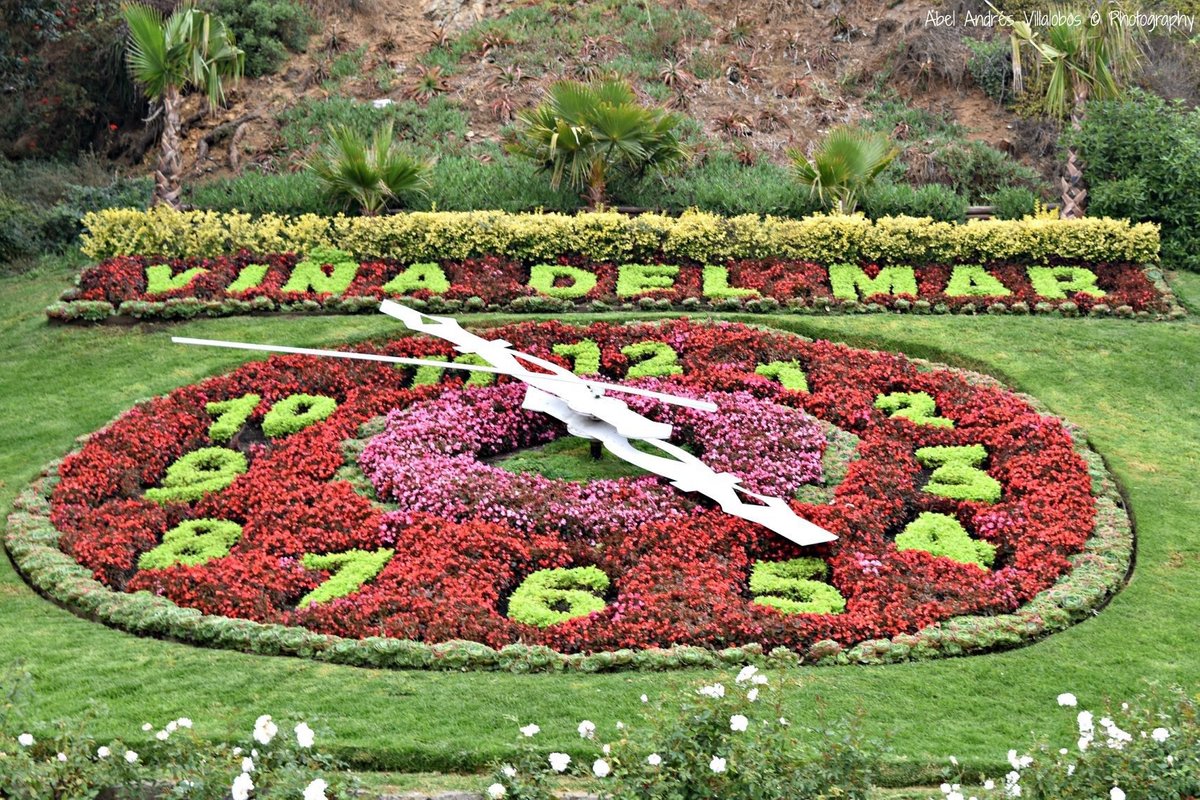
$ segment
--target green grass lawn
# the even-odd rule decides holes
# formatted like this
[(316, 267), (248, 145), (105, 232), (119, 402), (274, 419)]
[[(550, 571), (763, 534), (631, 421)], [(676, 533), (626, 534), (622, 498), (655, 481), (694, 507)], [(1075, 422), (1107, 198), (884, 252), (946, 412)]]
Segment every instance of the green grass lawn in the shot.
[[(1138, 549), (1132, 581), (1097, 617), (1029, 647), (985, 656), (878, 667), (809, 668), (792, 671), (785, 712), (798, 723), (814, 719), (818, 701), (835, 714), (864, 709), (871, 730), (895, 749), (894, 783), (934, 782), (949, 755), (999, 774), (1008, 748), (1024, 746), (1034, 731), (1072, 742), (1073, 715), (1055, 707), (1055, 696), (1072, 690), (1088, 708), (1138, 693), (1152, 683), (1200, 686), (1200, 535), (1200, 493), (1195, 478), (1200, 465), (1200, 324), (1001, 317), (958, 318), (870, 315), (826, 318), (740, 317), (805, 334), (905, 352), (989, 372), (1042, 399), (1056, 412), (1083, 426), (1126, 489), (1136, 518)], [(5, 559), (0, 559), (0, 663), (22, 659), (35, 675), (35, 716), (46, 720), (96, 709), (95, 734), (140, 741), (140, 723), (190, 715), (203, 735), (247, 734), (258, 714), (308, 719), (344, 757), (361, 767), (399, 771), (475, 771), (511, 751), (518, 724), (539, 723), (543, 747), (587, 756), (574, 727), (585, 716), (610, 732), (615, 721), (637, 722), (642, 693), (655, 695), (713, 675), (699, 672), (536, 675), (372, 671), (289, 658), (261, 657), (138, 638), (78, 618), (32, 593)], [(41, 312), (70, 278), (68, 265), (49, 265), (34, 273), (0, 279), (0, 510), (7, 514), (13, 498), (43, 464), (71, 448), (75, 437), (98, 428), (135, 401), (230, 368), (241, 354), (172, 346), (171, 334), (320, 346), (397, 331), (394, 321), (376, 317), (236, 318), (133, 327), (50, 327)], [(1178, 279), (1180, 293), (1200, 300), (1200, 275)], [(509, 320), (479, 316), (479, 324)]]

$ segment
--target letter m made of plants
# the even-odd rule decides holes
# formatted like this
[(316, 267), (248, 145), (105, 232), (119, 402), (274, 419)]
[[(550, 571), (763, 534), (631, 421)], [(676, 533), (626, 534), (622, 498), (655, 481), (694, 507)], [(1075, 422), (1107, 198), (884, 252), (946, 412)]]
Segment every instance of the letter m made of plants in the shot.
[(894, 295), (917, 295), (917, 286), (912, 266), (890, 266), (881, 268), (873, 279), (860, 266), (849, 264), (838, 264), (829, 266), (831, 290), (834, 297), (843, 300), (853, 301), (879, 294)]

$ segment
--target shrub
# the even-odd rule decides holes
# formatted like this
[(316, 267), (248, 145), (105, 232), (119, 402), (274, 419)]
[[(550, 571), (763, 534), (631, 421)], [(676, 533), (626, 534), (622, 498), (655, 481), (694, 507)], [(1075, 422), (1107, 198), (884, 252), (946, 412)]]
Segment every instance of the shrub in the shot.
[(997, 103), (1004, 104), (1012, 97), (1012, 54), (1010, 42), (1001, 36), (989, 41), (984, 41), (968, 38), (965, 41), (970, 51), (967, 68), (975, 84)]
[(319, 178), (309, 171), (273, 175), (249, 171), (237, 177), (216, 179), (185, 188), (185, 202), (194, 207), (224, 212), (239, 211), (256, 215), (269, 214), (293, 215), (310, 214), (334, 214), (338, 206), (323, 193)]
[(608, 183), (623, 176), (642, 176), (651, 171), (670, 168), (684, 159), (685, 152), (674, 131), (680, 121), (679, 115), (640, 105), (630, 85), (622, 81), (610, 80), (589, 84), (572, 81), (559, 81), (551, 86), (545, 101), (535, 108), (519, 113), (517, 126), (506, 145), (510, 153), (529, 159), (550, 175), (550, 186), (557, 190), (564, 181), (569, 188), (586, 191), (589, 207), (596, 207), (606, 202)]
[(1013, 750), (1008, 753), (1011, 770), (1003, 780), (988, 781), (986, 789), (978, 795), (985, 800), (1019, 796), (1031, 800), (1090, 800), (1097, 798), (1147, 797), (1152, 798), (1185, 798), (1200, 795), (1200, 728), (1197, 701), (1182, 689), (1158, 690), (1105, 710), (1099, 719), (1089, 710), (1074, 711), (1080, 700), (1066, 692), (1057, 699), (1075, 718), (1079, 738), (1066, 748), (1041, 738), (1024, 756)]
[(235, 743), (198, 736), (189, 717), (168, 720), (158, 732), (148, 722), (142, 734), (132, 734), (122, 740), (102, 740), (87, 731), (102, 713), (90, 709), (83, 718), (44, 723), (28, 718), (29, 674), (10, 669), (0, 677), (0, 717), (0, 783), (7, 799), (36, 800), (43, 798), (85, 798), (182, 797), (212, 799), (224, 797), (278, 797), (347, 799), (361, 795), (357, 779), (345, 772), (346, 765), (316, 748), (316, 734), (306, 722), (285, 726), (264, 714), (257, 719), (252, 734)]
[(917, 187), (901, 183), (880, 182), (873, 185), (865, 194), (862, 200), (862, 210), (872, 219), (891, 216), (929, 217), (940, 221), (959, 222), (965, 220), (968, 203), (967, 199), (946, 186), (933, 184)]
[(413, 194), (422, 194), (427, 186), (430, 165), (397, 146), (393, 134), (393, 124), (389, 121), (379, 126), (369, 141), (352, 128), (340, 126), (333, 129), (326, 147), (308, 163), (328, 199), (345, 209), (353, 208), (367, 215), (374, 215), (388, 208), (402, 206)]
[(399, 101), (380, 109), (350, 97), (336, 96), (325, 99), (305, 99), (279, 113), (280, 136), (287, 150), (303, 150), (321, 141), (328, 130), (341, 126), (349, 128), (366, 137), (382, 123), (391, 121), (398, 137), (444, 152), (448, 141), (464, 141), (468, 116), (449, 99), (436, 97), (424, 105), (411, 101)]
[(40, 230), (41, 218), (36, 209), (0, 194), (0, 262), (9, 261), (36, 253), (41, 243)]
[(426, 194), (427, 206), (448, 211), (469, 211), (485, 209), (496, 209), (506, 211), (532, 211), (540, 208), (549, 211), (571, 211), (579, 207), (580, 201), (576, 193), (565, 188), (553, 189), (538, 172), (537, 166), (525, 160), (486, 150), (480, 152), (493, 159), (486, 164), (473, 154), (450, 154), (441, 156), (432, 168), (430, 184)]
[(1174, 266), (1200, 272), (1200, 195), (1194, 189), (1200, 185), (1200, 111), (1187, 111), (1183, 106), (1144, 92), (1133, 91), (1127, 99), (1088, 103), (1081, 130), (1063, 132), (1068, 142), (1078, 148), (1091, 192), (1089, 212), (1098, 215), (1128, 215), (1131, 219), (1158, 222), (1163, 227), (1163, 260)]
[(1003, 187), (1011, 186), (1038, 187), (1042, 180), (1034, 170), (1015, 160), (1005, 153), (981, 141), (975, 140), (950, 141), (939, 147), (931, 154), (934, 162), (933, 182), (943, 183), (972, 200), (980, 200)]
[(685, 689), (675, 697), (646, 707), (644, 733), (639, 726), (619, 727), (620, 740), (602, 745), (595, 725), (586, 719), (576, 729), (581, 738), (597, 744), (596, 758), (586, 757), (584, 765), (574, 766), (568, 754), (542, 752), (535, 744), (540, 729), (536, 724), (524, 726), (520, 756), (511, 763), (498, 765), (487, 795), (522, 800), (553, 800), (551, 779), (557, 773), (585, 773), (594, 792), (613, 800), (638, 800), (642, 798), (681, 798), (734, 800), (835, 797), (857, 800), (867, 799), (880, 758), (880, 747), (864, 738), (859, 719), (828, 723), (822, 714), (818, 728), (798, 729), (789, 724), (766, 676), (747, 665), (727, 687), (721, 683)]
[(1038, 197), (1030, 190), (1023, 187), (1006, 186), (998, 189), (985, 199), (994, 207), (994, 217), (1004, 220), (1017, 220), (1033, 214)]
[(631, 205), (646, 208), (660, 209), (668, 213), (681, 213), (690, 207), (722, 215), (758, 214), (791, 217), (803, 217), (820, 209), (820, 203), (807, 192), (798, 191), (786, 169), (763, 159), (748, 167), (737, 162), (732, 153), (721, 151), (694, 165), (670, 175), (649, 177), (631, 187), (614, 188), (613, 196)]
[(205, 7), (219, 17), (233, 33), (238, 45), (245, 53), (245, 75), (253, 77), (276, 72), (286, 59), (289, 52), (298, 53), (306, 50), (309, 36), (319, 30), (319, 25), (303, 4), (279, 0), (207, 0)]
[(505, 253), (509, 258), (536, 263), (571, 252), (598, 261), (662, 258), (700, 262), (738, 258), (802, 259), (828, 264), (863, 260), (907, 264), (929, 261), (975, 263), (1006, 260), (1041, 262), (1050, 257), (1066, 261), (1151, 263), (1157, 261), (1158, 233), (1156, 226), (1095, 217), (1076, 220), (973, 221), (964, 225), (890, 217), (872, 222), (861, 216), (814, 216), (799, 220), (725, 217), (693, 212), (674, 219), (647, 213), (633, 218), (616, 213), (515, 215), (498, 212), (418, 212), (373, 218), (307, 216), (292, 219), (206, 212), (181, 212), (159, 208), (146, 211), (114, 209), (86, 215), (83, 253), (97, 260), (122, 255), (156, 254), (169, 257), (216, 256), (244, 248), (256, 253), (307, 252), (318, 246), (336, 243), (357, 258), (393, 258), (408, 262), (457, 259)]
[(856, 210), (859, 198), (894, 159), (899, 152), (885, 135), (849, 126), (840, 126), (830, 131), (809, 157), (797, 150), (789, 151), (794, 178), (826, 207), (849, 215)]

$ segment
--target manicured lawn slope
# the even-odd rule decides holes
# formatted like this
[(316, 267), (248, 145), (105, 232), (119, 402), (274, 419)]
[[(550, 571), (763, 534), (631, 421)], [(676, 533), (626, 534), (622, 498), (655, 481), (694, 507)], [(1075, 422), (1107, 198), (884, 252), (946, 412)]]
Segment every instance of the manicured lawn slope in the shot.
[[(813, 720), (818, 697), (832, 714), (864, 707), (872, 731), (889, 737), (900, 762), (892, 780), (912, 783), (950, 755), (998, 774), (1008, 748), (1028, 742), (1030, 731), (1049, 732), (1066, 745), (1074, 717), (1054, 706), (1058, 692), (1074, 691), (1085, 706), (1098, 708), (1106, 696), (1119, 700), (1155, 682), (1200, 686), (1200, 633), (1193, 622), (1200, 617), (1200, 492), (1194, 485), (1200, 462), (1200, 323), (1141, 324), (1124, 321), (874, 316), (825, 318), (738, 318), (859, 345), (899, 350), (989, 372), (1044, 400), (1054, 411), (1084, 426), (1129, 493), (1140, 537), (1133, 580), (1098, 617), (1028, 648), (986, 656), (883, 667), (794, 670), (785, 713), (796, 722)], [(0, 663), (22, 658), (35, 674), (35, 716), (46, 719), (97, 709), (96, 733), (140, 740), (140, 723), (190, 715), (204, 734), (249, 730), (257, 714), (315, 719), (345, 756), (362, 766), (409, 770), (473, 770), (509, 751), (519, 723), (538, 722), (542, 747), (586, 754), (573, 729), (584, 716), (610, 732), (615, 721), (638, 719), (639, 695), (712, 676), (700, 673), (584, 675), (380, 672), (216, 651), (134, 637), (84, 621), (34, 595), (4, 558), (0, 562)], [(75, 436), (94, 430), (136, 401), (229, 368), (241, 359), (234, 353), (183, 348), (169, 343), (171, 334), (309, 345), (330, 344), (398, 331), (390, 319), (357, 317), (204, 320), (175, 326), (115, 327), (46, 326), (42, 310), (68, 278), (62, 267), (0, 281), (0, 511), (7, 514), (14, 496), (43, 463), (69, 450)], [(1200, 298), (1200, 280), (1189, 275), (1179, 283), (1181, 295)], [(481, 316), (471, 321), (491, 324), (509, 319)]]

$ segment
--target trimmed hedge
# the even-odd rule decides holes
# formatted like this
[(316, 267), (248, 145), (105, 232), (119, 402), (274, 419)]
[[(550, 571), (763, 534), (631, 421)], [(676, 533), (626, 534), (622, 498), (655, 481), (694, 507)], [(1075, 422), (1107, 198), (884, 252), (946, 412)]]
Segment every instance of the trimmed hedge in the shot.
[(82, 252), (98, 260), (126, 254), (171, 257), (217, 256), (245, 249), (254, 252), (310, 252), (317, 247), (336, 247), (359, 259), (392, 258), (408, 262), (462, 259), (503, 253), (510, 258), (537, 263), (572, 253), (597, 261), (678, 260), (702, 263), (741, 258), (786, 258), (828, 263), (869, 261), (892, 264), (965, 263), (1003, 260), (1042, 263), (1049, 259), (1096, 263), (1119, 262), (1146, 264), (1159, 260), (1159, 234), (1157, 225), (1102, 218), (1071, 220), (975, 220), (960, 224), (909, 217), (887, 217), (872, 222), (862, 216), (813, 216), (797, 220), (749, 215), (725, 218), (691, 211), (677, 218), (648, 214), (632, 217), (613, 212), (578, 214), (510, 214), (502, 212), (418, 212), (379, 217), (262, 216), (198, 211), (180, 212), (157, 206), (151, 210), (113, 209), (85, 215)]
[[(1090, 617), (1124, 584), (1134, 549), (1133, 531), (1120, 494), (1099, 456), (1087, 446), (1084, 434), (1068, 424), (1077, 452), (1087, 461), (1097, 503), (1097, 524), (1082, 553), (1069, 557), (1073, 568), (1054, 585), (1013, 613), (991, 616), (963, 616), (937, 623), (915, 633), (863, 642), (848, 649), (831, 640), (817, 642), (803, 654), (779, 647), (767, 653), (757, 643), (718, 651), (693, 646), (564, 655), (544, 646), (509, 645), (498, 650), (475, 642), (452, 641), (432, 646), (413, 641), (376, 637), (358, 640), (317, 633), (301, 628), (206, 615), (147, 592), (113, 593), (58, 547), (59, 533), (51, 524), (49, 498), (58, 481), (58, 461), (46, 466), (40, 478), (18, 496), (7, 522), (5, 544), (20, 573), (40, 592), (85, 617), (132, 633), (167, 637), (199, 645), (262, 654), (302, 656), (333, 663), (382, 668), (457, 670), (465, 669), (504, 670), (521, 673), (572, 670), (594, 672), (634, 669), (712, 668), (727, 664), (753, 663), (774, 668), (806, 664), (882, 664), (991, 651), (1024, 645)], [(1002, 386), (993, 378), (961, 370), (951, 370), (982, 386)], [(1021, 397), (1044, 412), (1036, 398)], [(916, 363), (948, 368), (914, 359)]]

